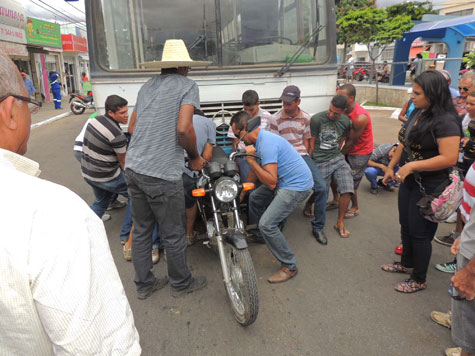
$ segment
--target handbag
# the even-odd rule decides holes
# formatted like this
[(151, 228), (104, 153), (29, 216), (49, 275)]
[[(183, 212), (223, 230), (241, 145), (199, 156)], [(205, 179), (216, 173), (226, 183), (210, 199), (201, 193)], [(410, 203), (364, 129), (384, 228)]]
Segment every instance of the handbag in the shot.
[[(459, 169), (451, 166), (448, 179), (443, 182), (436, 188), (432, 194), (427, 194), (423, 185), (420, 173), (416, 171), (413, 172), (416, 183), (419, 185), (419, 190), (423, 196), (416, 204), (419, 208), (420, 214), (426, 219), (434, 223), (444, 222), (457, 210), (461, 203), (463, 195), (463, 179)], [(405, 145), (404, 148), (408, 154), (409, 160), (414, 162), (414, 157), (409, 145)], [(416, 120), (412, 120), (411, 124), (406, 129), (406, 143), (408, 140), (409, 132)], [(436, 142), (433, 132), (431, 132), (435, 142)]]

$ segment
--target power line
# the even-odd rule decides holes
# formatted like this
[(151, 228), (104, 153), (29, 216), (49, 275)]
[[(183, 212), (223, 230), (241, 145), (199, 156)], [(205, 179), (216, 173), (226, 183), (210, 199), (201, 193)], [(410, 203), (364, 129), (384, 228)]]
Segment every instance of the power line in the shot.
[(49, 5), (43, 1), (41, 0), (36, 0), (48, 7), (49, 8), (46, 8), (43, 6), (35, 2), (32, 1), (34, 0), (29, 0), (31, 1), (36, 5), (41, 7), (45, 10), (57, 16), (59, 16), (68, 21), (76, 22), (80, 22), (83, 20), (79, 20), (68, 15), (64, 10), (60, 11)]
[[(66, 15), (61, 14), (59, 11), (55, 12), (54, 12), (47, 8), (37, 3), (33, 2), (33, 0), (30, 0), (33, 4), (52, 14), (56, 17), (60, 17), (68, 22), (72, 20), (73, 23), (81, 29), (83, 30), (87, 30), (87, 28), (82, 24), (79, 22), (85, 22), (83, 21), (79, 21), (76, 19), (71, 18)], [(56, 11), (54, 8), (52, 9)]]
[(85, 12), (79, 9), (74, 6), (69, 2), (65, 1), (68, 5), (72, 7), (76, 10), (80, 12), (85, 15)]

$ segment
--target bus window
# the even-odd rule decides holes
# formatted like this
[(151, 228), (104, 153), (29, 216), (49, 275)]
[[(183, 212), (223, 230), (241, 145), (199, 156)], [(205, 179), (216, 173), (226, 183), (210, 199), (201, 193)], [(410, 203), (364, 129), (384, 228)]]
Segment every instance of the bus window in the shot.
[[(102, 0), (92, 2), (92, 22), (94, 29), (94, 46), (99, 65), (108, 70), (124, 70), (147, 69), (142, 63), (161, 59), (162, 49), (166, 39), (179, 38), (184, 40), (193, 59), (212, 61), (210, 68), (247, 65), (282, 65), (292, 57), (306, 42), (318, 26), (327, 24), (328, 10), (326, 0)], [(312, 40), (310, 44), (295, 63), (323, 63), (328, 59), (327, 30), (325, 26)]]

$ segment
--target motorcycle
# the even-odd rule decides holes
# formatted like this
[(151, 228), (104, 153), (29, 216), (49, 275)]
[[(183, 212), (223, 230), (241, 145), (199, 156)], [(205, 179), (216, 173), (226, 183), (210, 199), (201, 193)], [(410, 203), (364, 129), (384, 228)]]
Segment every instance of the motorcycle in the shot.
[(77, 115), (81, 115), (87, 109), (93, 109), (95, 110), (94, 100), (92, 95), (88, 96), (86, 96), (76, 93), (72, 93), (74, 94), (70, 94), (70, 98), (69, 102), (70, 104), (70, 108), (73, 113)]
[(259, 158), (253, 155), (249, 155), (244, 152), (234, 152), (228, 157), (221, 147), (217, 146), (213, 149), (213, 158), (201, 171), (197, 184), (197, 189), (193, 189), (193, 196), (197, 198), (199, 213), (206, 228), (205, 242), (202, 243), (218, 252), (221, 264), (225, 288), (230, 302), (232, 311), (237, 322), (244, 326), (254, 323), (258, 314), (258, 299), (257, 280), (253, 264), (245, 237), (245, 226), (240, 216), (240, 192), (254, 189), (254, 183), (241, 183), (235, 159), (239, 157), (252, 156)]

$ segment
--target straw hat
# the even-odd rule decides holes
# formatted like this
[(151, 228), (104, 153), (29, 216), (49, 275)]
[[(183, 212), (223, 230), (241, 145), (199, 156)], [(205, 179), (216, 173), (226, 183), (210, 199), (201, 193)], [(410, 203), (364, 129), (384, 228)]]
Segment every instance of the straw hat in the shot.
[(191, 59), (185, 44), (183, 40), (179, 39), (170, 39), (165, 42), (162, 54), (162, 61), (152, 61), (140, 63), (148, 68), (167, 68), (190, 67), (205, 66), (213, 63), (209, 61), (194, 61)]

